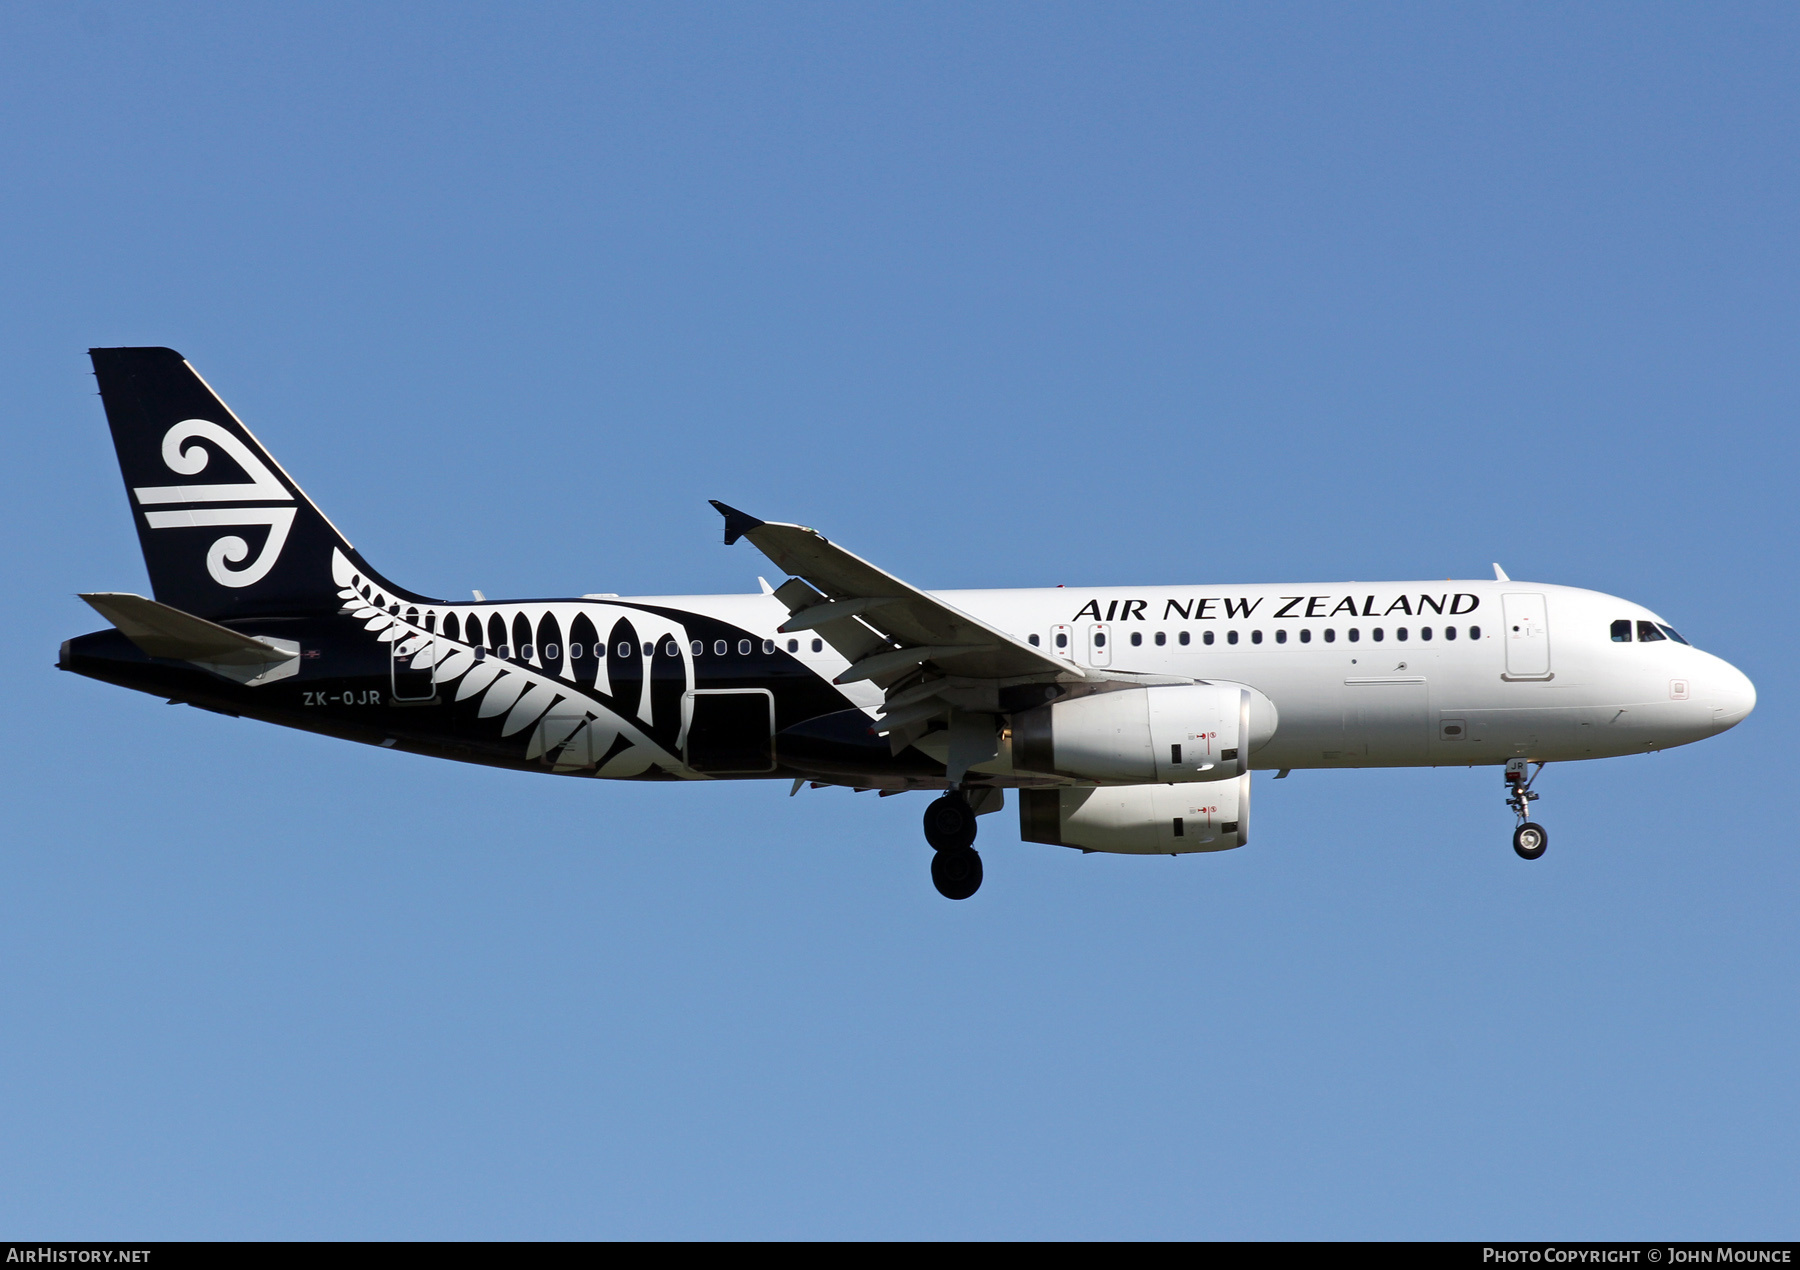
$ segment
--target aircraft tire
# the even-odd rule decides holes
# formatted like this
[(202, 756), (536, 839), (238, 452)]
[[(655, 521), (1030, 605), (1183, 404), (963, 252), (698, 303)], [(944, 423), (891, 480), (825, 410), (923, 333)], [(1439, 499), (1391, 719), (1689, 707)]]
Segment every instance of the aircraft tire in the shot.
[(1541, 857), (1547, 849), (1548, 837), (1547, 832), (1540, 826), (1531, 822), (1525, 822), (1517, 828), (1513, 836), (1513, 849), (1522, 859), (1535, 860)]
[(983, 879), (982, 861), (978, 853), (967, 847), (940, 850), (935, 853), (931, 865), (931, 873), (934, 884), (939, 893), (949, 900), (966, 900), (977, 892)]
[(935, 800), (927, 807), (923, 818), (924, 832), (928, 843), (938, 852), (970, 849), (977, 835), (976, 816), (961, 791), (952, 791)]

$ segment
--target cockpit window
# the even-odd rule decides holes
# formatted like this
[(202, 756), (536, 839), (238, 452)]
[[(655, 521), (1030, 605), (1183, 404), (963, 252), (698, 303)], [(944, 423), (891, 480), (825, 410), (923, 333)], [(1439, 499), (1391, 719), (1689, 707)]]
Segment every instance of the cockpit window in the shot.
[(1632, 623), (1628, 618), (1612, 621), (1610, 630), (1612, 642), (1632, 642)]
[(1639, 642), (1653, 642), (1665, 640), (1665, 636), (1655, 623), (1639, 619), (1637, 623), (1637, 636)]
[(1665, 624), (1659, 624), (1659, 629), (1672, 640), (1683, 645), (1689, 645), (1689, 642), (1671, 627)]

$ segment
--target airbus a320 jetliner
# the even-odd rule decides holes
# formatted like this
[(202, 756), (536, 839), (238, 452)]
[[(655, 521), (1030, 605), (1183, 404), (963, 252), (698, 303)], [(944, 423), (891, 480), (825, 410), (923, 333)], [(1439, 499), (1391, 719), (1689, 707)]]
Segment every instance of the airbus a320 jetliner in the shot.
[(923, 819), (937, 890), (953, 900), (972, 896), (982, 881), (976, 822), (1017, 790), (1022, 839), (1092, 851), (1167, 855), (1232, 849), (1248, 841), (1251, 769), (1482, 765), (1502, 766), (1522, 858), (1542, 856), (1548, 836), (1528, 815), (1544, 763), (1639, 753), (1699, 741), (1744, 720), (1756, 702), (1751, 681), (1639, 605), (1591, 590), (1496, 581), (921, 592), (801, 525), (762, 521), (721, 503), (727, 545), (746, 538), (789, 577), (757, 594), (453, 602), (413, 594), (373, 570), (176, 351), (159, 347), (90, 350), (155, 596), (84, 594), (113, 628), (64, 642), (60, 668), (210, 710), (442, 758), (579, 777), (642, 780), (782, 779), (889, 793), (936, 791)]

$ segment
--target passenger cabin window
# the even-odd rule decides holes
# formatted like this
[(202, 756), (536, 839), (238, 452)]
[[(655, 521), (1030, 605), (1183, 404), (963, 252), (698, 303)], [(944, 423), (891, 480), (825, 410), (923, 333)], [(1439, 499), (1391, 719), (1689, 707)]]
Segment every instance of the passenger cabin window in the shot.
[(1263, 634), (1260, 630), (1256, 630), (1251, 633), (1251, 643), (1260, 645), (1263, 641)]
[(1277, 630), (1275, 638), (1277, 644), (1285, 644), (1289, 638), (1286, 629)]
[(740, 656), (747, 656), (751, 654), (752, 650), (752, 641), (745, 639), (741, 639), (738, 643), (738, 647), (737, 651)]
[(1232, 630), (1227, 633), (1227, 640), (1228, 644), (1235, 645), (1239, 642), (1239, 634), (1236, 630)]
[(1028, 641), (1030, 645), (1035, 647), (1040, 645), (1040, 639), (1039, 635), (1035, 633), (1028, 634)]
[(1468, 632), (1468, 638), (1472, 640), (1479, 640), (1481, 637), (1481, 628), (1478, 626), (1470, 626)]
[(690, 649), (692, 655), (698, 657), (703, 655), (705, 646), (702, 641), (695, 640), (691, 642)]
[(1190, 644), (1190, 632), (1183, 630), (1178, 634), (1178, 643), (1184, 646)]
[(1215, 641), (1215, 637), (1214, 632), (1209, 630), (1203, 633), (1203, 642), (1207, 645), (1212, 645)]
[(1632, 622), (1628, 619), (1620, 619), (1612, 622), (1610, 629), (1612, 642), (1627, 643), (1632, 642)]
[(1059, 649), (1065, 649), (1068, 645), (1068, 636), (1066, 632), (1058, 632), (1055, 636), (1055, 646)]
[(1432, 628), (1426, 627), (1420, 630), (1419, 635), (1422, 640), (1429, 641), (1432, 637)]
[(726, 640), (715, 640), (713, 647), (714, 655), (721, 656), (727, 655), (729, 646)]
[(1336, 635), (1334, 628), (1326, 628), (1324, 632), (1324, 641), (1328, 643), (1335, 642)]
[(799, 639), (790, 638), (787, 642), (787, 652), (794, 653), (799, 650)]
[(1307, 643), (1311, 642), (1312, 633), (1310, 629), (1301, 629), (1299, 638), (1301, 643)]
[(1457, 632), (1455, 626), (1447, 626), (1444, 630), (1444, 638), (1447, 640), (1453, 640), (1457, 638)]
[(824, 645), (822, 638), (814, 638), (811, 642), (811, 651), (815, 653), (821, 653)]
[(1350, 628), (1348, 632), (1348, 639), (1352, 642), (1358, 642), (1360, 639), (1360, 632), (1358, 628)]
[(1396, 628), (1395, 636), (1396, 640), (1403, 642), (1407, 640), (1408, 636), (1408, 629), (1404, 627)]
[(1143, 638), (1141, 632), (1133, 631), (1130, 636), (1130, 642), (1133, 647), (1142, 646)]
[(1637, 637), (1639, 642), (1653, 642), (1662, 641), (1666, 638), (1653, 622), (1640, 620), (1637, 623)]
[(1157, 631), (1154, 636), (1154, 644), (1160, 647), (1166, 645), (1167, 639), (1166, 633), (1162, 631)]
[(1374, 628), (1372, 631), (1372, 640), (1375, 642), (1382, 642), (1386, 636), (1383, 628)]

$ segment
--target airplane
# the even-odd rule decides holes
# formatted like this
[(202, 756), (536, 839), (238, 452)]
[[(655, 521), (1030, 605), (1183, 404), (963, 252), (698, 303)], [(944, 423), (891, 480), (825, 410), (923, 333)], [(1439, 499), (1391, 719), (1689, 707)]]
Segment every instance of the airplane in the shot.
[(921, 591), (802, 525), (761, 520), (719, 501), (726, 546), (746, 539), (786, 576), (755, 594), (434, 600), (394, 584), (369, 565), (177, 351), (144, 347), (89, 350), (155, 597), (110, 592), (81, 595), (112, 627), (63, 642), (59, 668), (203, 709), (432, 757), (570, 777), (650, 781), (771, 779), (889, 794), (935, 792), (922, 818), (937, 891), (964, 900), (982, 885), (977, 825), (1016, 792), (1021, 840), (1093, 852), (1176, 855), (1234, 849), (1248, 843), (1252, 771), (1486, 765), (1501, 768), (1520, 858), (1541, 858), (1549, 835), (1530, 815), (1545, 764), (1656, 751), (1713, 737), (1747, 718), (1757, 699), (1750, 679), (1638, 603), (1576, 587), (1494, 580)]

